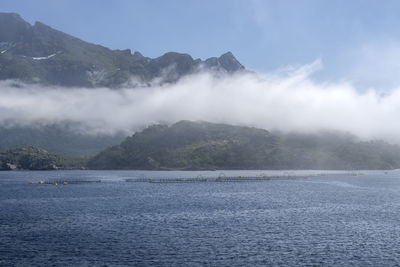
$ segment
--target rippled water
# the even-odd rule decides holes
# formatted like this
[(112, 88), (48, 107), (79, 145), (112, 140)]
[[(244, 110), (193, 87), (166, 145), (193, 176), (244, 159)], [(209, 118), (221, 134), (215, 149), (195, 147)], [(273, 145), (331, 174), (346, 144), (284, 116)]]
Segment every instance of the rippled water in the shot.
[[(361, 176), (337, 176), (333, 175), (308, 179), (230, 183), (173, 183), (169, 184), (127, 183), (123, 179), (138, 177), (190, 177), (219, 175), (219, 172), (62, 171), (52, 172), (0, 172), (0, 266), (124, 266), (129, 265), (192, 266), (209, 265), (213, 266), (318, 265), (332, 265), (387, 266), (400, 264), (400, 172), (368, 172)], [(28, 184), (41, 179), (101, 179), (102, 183), (80, 184), (71, 184), (63, 186)], [(228, 175), (276, 174), (276, 172), (224, 172)], [(296, 172), (303, 175), (309, 172)]]

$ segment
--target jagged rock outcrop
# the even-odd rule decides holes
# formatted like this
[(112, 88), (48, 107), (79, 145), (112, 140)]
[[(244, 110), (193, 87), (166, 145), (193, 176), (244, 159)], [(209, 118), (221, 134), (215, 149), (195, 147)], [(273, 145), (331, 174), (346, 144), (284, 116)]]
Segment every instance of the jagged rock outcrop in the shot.
[[(102, 46), (89, 43), (52, 28), (41, 22), (37, 22), (32, 26), (17, 14), (11, 13), (0, 13), (0, 80), (15, 79), (30, 83), (38, 83), (50, 85), (92, 87), (117, 87), (129, 85), (134, 86), (138, 84), (145, 85), (156, 79), (160, 82), (175, 82), (182, 76), (205, 70), (220, 72), (231, 73), (244, 70), (243, 66), (238, 62), (231, 52), (226, 53), (218, 58), (210, 58), (203, 61), (199, 59), (194, 59), (188, 54), (170, 52), (154, 59), (145, 57), (137, 51), (132, 55), (131, 50), (112, 50)], [(133, 77), (141, 82), (129, 84)]]

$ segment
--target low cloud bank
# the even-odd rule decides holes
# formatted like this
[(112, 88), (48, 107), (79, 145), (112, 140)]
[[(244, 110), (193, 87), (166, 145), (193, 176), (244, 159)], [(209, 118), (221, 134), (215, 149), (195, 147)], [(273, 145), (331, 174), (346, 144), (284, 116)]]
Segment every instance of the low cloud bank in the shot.
[(400, 88), (383, 95), (374, 89), (360, 92), (347, 83), (323, 83), (313, 80), (309, 75), (321, 64), (318, 62), (295, 69), (273, 73), (261, 74), (250, 73), (219, 77), (205, 73), (185, 77), (175, 84), (142, 88), (109, 89), (105, 88), (90, 89), (84, 88), (50, 88), (33, 85), (25, 85), (20, 88), (15, 88), (10, 81), (0, 82), (0, 125), (4, 126), (23, 125), (40, 125), (64, 122), (72, 122), (80, 125), (80, 129), (94, 133), (114, 133), (120, 131), (132, 132), (154, 123), (171, 123), (181, 120), (201, 120), (239, 125), (253, 126), (271, 130), (292, 131), (311, 133), (321, 130), (338, 130), (352, 133), (364, 139), (373, 139), (378, 138), (400, 143), (400, 125), (397, 120), (400, 116)]

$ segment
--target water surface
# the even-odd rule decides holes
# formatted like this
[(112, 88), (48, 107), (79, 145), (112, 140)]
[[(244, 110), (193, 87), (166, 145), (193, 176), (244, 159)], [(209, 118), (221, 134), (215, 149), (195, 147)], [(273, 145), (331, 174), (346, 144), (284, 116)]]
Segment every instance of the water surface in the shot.
[[(400, 265), (400, 172), (393, 171), (386, 173), (379, 171), (367, 172), (362, 176), (345, 176), (331, 175), (307, 179), (222, 183), (173, 183), (161, 184), (124, 182), (126, 178), (154, 177), (211, 177), (221, 175), (221, 172), (156, 172), (134, 171), (56, 171), (52, 172), (0, 172), (0, 266), (125, 266), (129, 265), (178, 266), (207, 266), (324, 265), (392, 266)], [(100, 179), (102, 183), (72, 184), (63, 186), (28, 184), (41, 179)], [(224, 171), (223, 175), (278, 175), (284, 172), (252, 171)], [(317, 172), (303, 171), (294, 174), (301, 175)]]

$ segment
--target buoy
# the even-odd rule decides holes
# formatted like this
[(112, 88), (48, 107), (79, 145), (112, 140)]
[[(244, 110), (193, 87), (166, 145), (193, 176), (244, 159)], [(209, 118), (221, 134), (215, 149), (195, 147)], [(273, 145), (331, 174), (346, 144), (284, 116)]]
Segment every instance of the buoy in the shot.
[(37, 183), (42, 184), (45, 182), (41, 180)]
[(68, 183), (67, 182), (63, 182), (63, 185), (67, 185)]
[(54, 183), (55, 186), (59, 186), (58, 185), (57, 181), (56, 183)]

